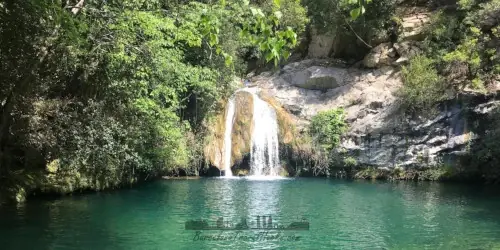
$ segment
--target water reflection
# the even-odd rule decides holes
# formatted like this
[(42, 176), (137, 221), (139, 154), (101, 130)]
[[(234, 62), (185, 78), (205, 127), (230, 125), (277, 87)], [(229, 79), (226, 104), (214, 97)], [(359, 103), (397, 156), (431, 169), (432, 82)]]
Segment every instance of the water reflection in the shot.
[[(51, 200), (34, 200), (21, 207), (0, 208), (0, 245), (2, 249), (198, 249), (419, 249), (493, 249), (500, 246), (500, 195), (491, 187), (479, 187), (438, 183), (386, 182), (366, 182), (319, 179), (289, 179), (269, 181), (238, 179), (223, 180), (214, 178), (198, 180), (176, 180), (153, 183), (132, 189)], [(207, 219), (215, 222), (221, 216), (226, 221), (239, 222), (241, 218), (246, 218), (249, 226), (257, 225), (257, 215), (264, 227), (263, 215), (267, 226), (271, 220), (273, 225), (299, 220), (304, 216), (310, 223), (310, 231), (292, 232), (303, 238), (298, 242), (265, 241), (193, 241), (194, 231), (183, 230), (186, 220)]]

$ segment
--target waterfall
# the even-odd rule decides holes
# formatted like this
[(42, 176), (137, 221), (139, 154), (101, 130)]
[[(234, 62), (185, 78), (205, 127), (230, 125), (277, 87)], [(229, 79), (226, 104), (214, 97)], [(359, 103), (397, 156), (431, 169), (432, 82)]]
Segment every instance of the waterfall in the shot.
[(234, 121), (235, 111), (235, 105), (234, 100), (232, 97), (228, 102), (226, 117), (225, 122), (224, 146), (224, 164), (225, 176), (228, 177), (232, 177), (231, 165), (232, 143), (232, 130)]
[[(244, 91), (250, 93), (253, 98), (253, 129), (251, 137), (250, 174), (251, 177), (261, 177), (266, 176), (271, 177), (275, 177), (279, 176), (280, 170), (278, 132), (277, 112), (266, 102), (261, 99), (250, 88), (246, 88), (237, 91)], [(225, 177), (232, 177), (231, 165), (232, 145), (232, 133), (235, 115), (235, 101), (234, 96), (229, 99), (227, 109), (225, 123), (224, 146), (224, 165)], [(245, 107), (237, 107), (240, 108), (247, 108)]]
[(253, 97), (253, 127), (251, 145), (250, 176), (278, 176), (280, 167), (279, 158), (278, 126), (276, 111), (266, 102), (262, 100), (254, 93), (252, 93)]

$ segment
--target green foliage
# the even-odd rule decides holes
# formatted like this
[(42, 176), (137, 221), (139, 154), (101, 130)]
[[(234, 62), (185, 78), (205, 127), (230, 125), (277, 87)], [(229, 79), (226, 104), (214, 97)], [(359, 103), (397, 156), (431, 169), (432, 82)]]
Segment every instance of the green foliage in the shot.
[(403, 109), (410, 112), (425, 111), (429, 111), (434, 107), (435, 103), (443, 99), (444, 97), (445, 86), (435, 67), (434, 61), (424, 56), (419, 55), (413, 58), (412, 58), (408, 66), (403, 67), (402, 72), (403, 86), (399, 94), (402, 104)]
[(349, 156), (344, 159), (343, 160), (344, 166), (348, 168), (353, 168), (357, 166), (358, 164), (357, 160), (354, 158)]
[(450, 49), (455, 47), (457, 41), (463, 38), (463, 34), (462, 29), (459, 18), (457, 16), (448, 14), (441, 11), (434, 14), (431, 18), (430, 24), (425, 27), (426, 38), (424, 41), (424, 48), (426, 51), (426, 55), (431, 56), (436, 59), (442, 58)]
[(438, 67), (439, 73), (446, 77), (447, 82), (457, 90), (467, 85), (477, 89), (484, 89), (491, 81), (498, 72), (498, 66), (500, 63), (500, 58), (498, 54), (498, 47), (494, 41), (498, 40), (496, 33), (496, 28), (500, 23), (494, 18), (500, 11), (500, 0), (481, 1), (475, 0), (462, 0), (458, 2), (460, 7), (458, 12), (440, 12), (433, 17), (429, 26), (426, 31), (427, 35), (424, 45), (425, 51), (427, 56), (433, 59)]
[(279, 25), (279, 21), (282, 16), (281, 12), (277, 10), (268, 16), (265, 15), (260, 9), (250, 8), (253, 18), (253, 22), (247, 23), (244, 25), (241, 33), (242, 37), (246, 38), (262, 52), (267, 62), (273, 60), (276, 67), (282, 56), (286, 60), (290, 55), (290, 51), (296, 44), (297, 40), (297, 36), (289, 26), (286, 30), (278, 30), (275, 28)]
[(338, 45), (336, 56), (348, 58), (362, 58), (371, 47), (365, 45), (363, 41), (371, 44), (371, 38), (384, 32), (388, 33), (389, 28), (393, 23), (391, 19), (394, 15), (396, 6), (395, 1), (391, 0), (368, 1), (348, 0), (304, 0), (303, 3), (307, 8), (312, 24), (320, 33), (325, 32), (330, 32), (338, 37), (338, 41), (342, 43)]
[(273, 1), (265, 0), (260, 4), (261, 8), (265, 15), (270, 15), (277, 11), (281, 12), (281, 16), (279, 19), (279, 26), (283, 28), (287, 28), (288, 27), (292, 28), (297, 35), (301, 35), (305, 30), (305, 26), (309, 21), (307, 14), (307, 10), (303, 7), (300, 0), (280, 0), (278, 5)]
[[(293, 27), (303, 31), (307, 19), (298, 1), (276, 1), (271, 5), (251, 5), (247, 1), (185, 2), (132, 0), (120, 1), (85, 1), (83, 8), (72, 8), (78, 1), (27, 0), (23, 1), (1, 1), (0, 6), (0, 62), (2, 69), (0, 77), (0, 181), (13, 193), (43, 185), (45, 189), (65, 192), (80, 189), (97, 189), (110, 188), (150, 178), (180, 168), (199, 163), (200, 145), (205, 129), (203, 124), (218, 109), (218, 101), (230, 94), (234, 87), (232, 82), (236, 72), (245, 72), (245, 54), (253, 50), (276, 62), (288, 57), (297, 40)], [(33, 173), (43, 173), (50, 162), (57, 162), (57, 168), (49, 164), (49, 177), (32, 178)], [(296, 13), (298, 17), (283, 17), (284, 13)]]
[[(358, 19), (365, 18), (359, 22), (369, 22), (373, 24), (376, 19), (376, 22), (385, 22), (390, 19), (394, 10), (394, 2), (388, 0), (380, 1), (374, 1), (370, 0), (366, 1), (358, 0), (337, 0), (333, 1), (325, 0), (308, 1), (308, 0), (303, 3), (308, 8), (308, 12), (312, 22), (317, 28), (322, 28), (338, 30), (345, 23), (346, 19), (350, 21), (351, 24), (355, 24)], [(375, 29), (379, 27), (371, 27)], [(380, 15), (377, 18), (376, 14)]]
[(309, 130), (309, 132), (313, 139), (315, 141), (324, 148), (330, 151), (340, 144), (341, 135), (347, 130), (347, 125), (345, 121), (345, 113), (343, 109), (339, 108), (326, 111), (320, 112), (312, 118)]
[(350, 0), (348, 4), (355, 5), (355, 6), (356, 7), (351, 10), (350, 11), (350, 15), (352, 20), (355, 20), (366, 12), (366, 8), (368, 4), (372, 2), (372, 0)]

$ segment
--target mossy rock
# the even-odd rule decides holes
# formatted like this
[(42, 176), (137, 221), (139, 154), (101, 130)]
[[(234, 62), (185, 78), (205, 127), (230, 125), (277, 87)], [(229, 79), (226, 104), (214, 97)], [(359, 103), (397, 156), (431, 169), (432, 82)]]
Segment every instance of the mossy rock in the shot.
[(245, 155), (249, 155), (251, 152), (251, 144), (253, 125), (253, 97), (251, 93), (241, 91), (236, 93), (234, 97), (235, 99), (235, 113), (234, 120), (231, 137), (232, 141), (231, 167), (242, 162)]

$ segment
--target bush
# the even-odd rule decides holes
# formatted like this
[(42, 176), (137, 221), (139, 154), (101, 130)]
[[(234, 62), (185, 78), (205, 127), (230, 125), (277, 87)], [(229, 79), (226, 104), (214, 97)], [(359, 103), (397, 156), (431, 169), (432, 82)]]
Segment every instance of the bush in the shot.
[(349, 156), (345, 158), (344, 157), (343, 162), (345, 167), (349, 168), (353, 168), (359, 165), (358, 164), (358, 163), (356, 159), (350, 156)]
[(338, 108), (331, 110), (320, 112), (312, 118), (309, 132), (313, 139), (313, 141), (317, 143), (327, 150), (331, 150), (337, 146), (340, 142), (341, 135), (347, 130), (347, 125), (345, 121), (345, 114), (344, 109)]
[(459, 10), (452, 12), (439, 12), (433, 16), (430, 24), (426, 29), (426, 38), (423, 45), (426, 55), (434, 60), (440, 74), (446, 77), (446, 81), (458, 91), (468, 85), (473, 88), (482, 90), (487, 85), (491, 83), (494, 76), (500, 72), (500, 54), (498, 54), (498, 40), (500, 37), (498, 30), (500, 23), (495, 17), (500, 14), (500, 0), (481, 1), (477, 0), (462, 0), (458, 2)]
[(428, 111), (432, 109), (438, 101), (443, 100), (445, 88), (442, 79), (435, 68), (433, 60), (424, 56), (418, 55), (416, 57), (412, 58), (408, 66), (402, 68), (403, 87), (400, 91), (399, 95), (402, 101), (402, 109), (411, 113), (419, 111)]
[[(280, 25), (284, 27), (290, 27), (299, 35), (305, 31), (305, 25), (309, 22), (309, 18), (308, 18), (306, 9), (301, 5), (301, 0), (280, 0), (280, 6), (279, 10), (282, 14), (280, 21)], [(271, 12), (273, 8), (274, 2), (269, 0), (260, 5), (265, 12)]]

